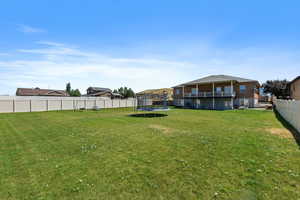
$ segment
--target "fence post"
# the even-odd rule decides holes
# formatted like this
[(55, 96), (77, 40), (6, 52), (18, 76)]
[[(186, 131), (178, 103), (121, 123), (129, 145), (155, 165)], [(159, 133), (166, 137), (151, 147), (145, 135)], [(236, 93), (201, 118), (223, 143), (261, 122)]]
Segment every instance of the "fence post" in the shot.
[(104, 99), (103, 102), (104, 100), (104, 110), (106, 108), (106, 104)]
[(13, 98), (13, 112), (15, 112), (15, 100)]
[(32, 102), (31, 98), (29, 102), (30, 104), (30, 112), (32, 112)]
[(49, 111), (48, 101), (49, 101), (47, 98), (46, 103), (46, 111)]
[(86, 98), (84, 102), (85, 106), (85, 110), (87, 110), (87, 102)]
[(63, 104), (63, 100), (61, 98), (61, 109), (62, 111)]

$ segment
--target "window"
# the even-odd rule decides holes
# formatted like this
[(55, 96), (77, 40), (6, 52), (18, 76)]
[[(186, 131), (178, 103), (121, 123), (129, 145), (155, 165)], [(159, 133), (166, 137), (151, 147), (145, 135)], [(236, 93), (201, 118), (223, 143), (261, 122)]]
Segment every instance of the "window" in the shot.
[(225, 86), (224, 89), (225, 94), (230, 94), (231, 92), (231, 86)]
[(176, 89), (176, 95), (179, 95), (180, 93), (180, 89)]
[(246, 89), (246, 86), (244, 85), (240, 85), (240, 91), (241, 93), (245, 93)]
[(196, 88), (192, 88), (192, 94), (194, 94), (195, 96), (197, 89)]
[(221, 93), (222, 91), (222, 87), (216, 87), (216, 91), (217, 93)]

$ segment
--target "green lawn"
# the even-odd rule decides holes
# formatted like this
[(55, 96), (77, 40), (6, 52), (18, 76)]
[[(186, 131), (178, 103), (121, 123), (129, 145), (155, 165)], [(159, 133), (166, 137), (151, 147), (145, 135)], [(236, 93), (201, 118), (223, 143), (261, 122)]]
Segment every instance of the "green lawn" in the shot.
[(271, 111), (256, 111), (252, 110), (236, 111), (209, 111), (176, 109), (166, 112), (169, 116), (161, 118), (136, 118), (127, 116), (131, 110), (112, 110), (77, 112), (67, 111), (32, 113), (0, 114), (0, 199), (134, 199), (239, 199), (243, 200), (252, 199), (274, 199), (283, 200), (300, 199), (300, 152), (299, 147), (293, 138), (283, 138), (273, 133), (289, 135)]

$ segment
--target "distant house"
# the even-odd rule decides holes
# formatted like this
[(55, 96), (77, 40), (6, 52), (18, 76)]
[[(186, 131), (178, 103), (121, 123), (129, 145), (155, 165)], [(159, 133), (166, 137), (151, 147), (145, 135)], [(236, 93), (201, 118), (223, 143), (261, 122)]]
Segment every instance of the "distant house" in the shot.
[(171, 88), (162, 88), (160, 89), (150, 89), (137, 93), (136, 96), (141, 99), (145, 99), (152, 100), (153, 104), (158, 105), (162, 104), (165, 99), (170, 103), (168, 104), (172, 104), (173, 100), (173, 89)]
[(122, 95), (121, 95), (117, 93), (113, 93), (111, 89), (107, 88), (97, 87), (89, 87), (87, 90), (87, 95), (85, 96), (101, 97), (118, 98), (122, 98)]
[(69, 96), (66, 91), (62, 90), (47, 89), (33, 88), (18, 88), (16, 92), (16, 95), (19, 96), (57, 96), (64, 97)]
[(254, 107), (258, 103), (259, 91), (260, 86), (258, 81), (238, 77), (223, 75), (214, 75), (202, 78), (192, 81), (178, 85), (174, 87), (174, 105), (182, 107), (196, 108), (201, 109), (215, 109), (219, 110), (230, 109), (241, 107)]
[(300, 76), (297, 77), (292, 81), (289, 83), (290, 95), (291, 98), (296, 100), (300, 100)]

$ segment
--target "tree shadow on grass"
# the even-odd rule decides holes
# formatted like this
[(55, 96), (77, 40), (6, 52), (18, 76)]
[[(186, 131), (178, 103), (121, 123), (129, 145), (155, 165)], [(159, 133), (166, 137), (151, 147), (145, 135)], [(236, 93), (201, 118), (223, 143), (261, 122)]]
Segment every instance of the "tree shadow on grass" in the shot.
[(274, 111), (276, 118), (280, 121), (283, 126), (291, 132), (295, 140), (298, 145), (298, 146), (300, 150), (300, 134), (289, 122), (284, 119), (276, 109), (274, 109)]

